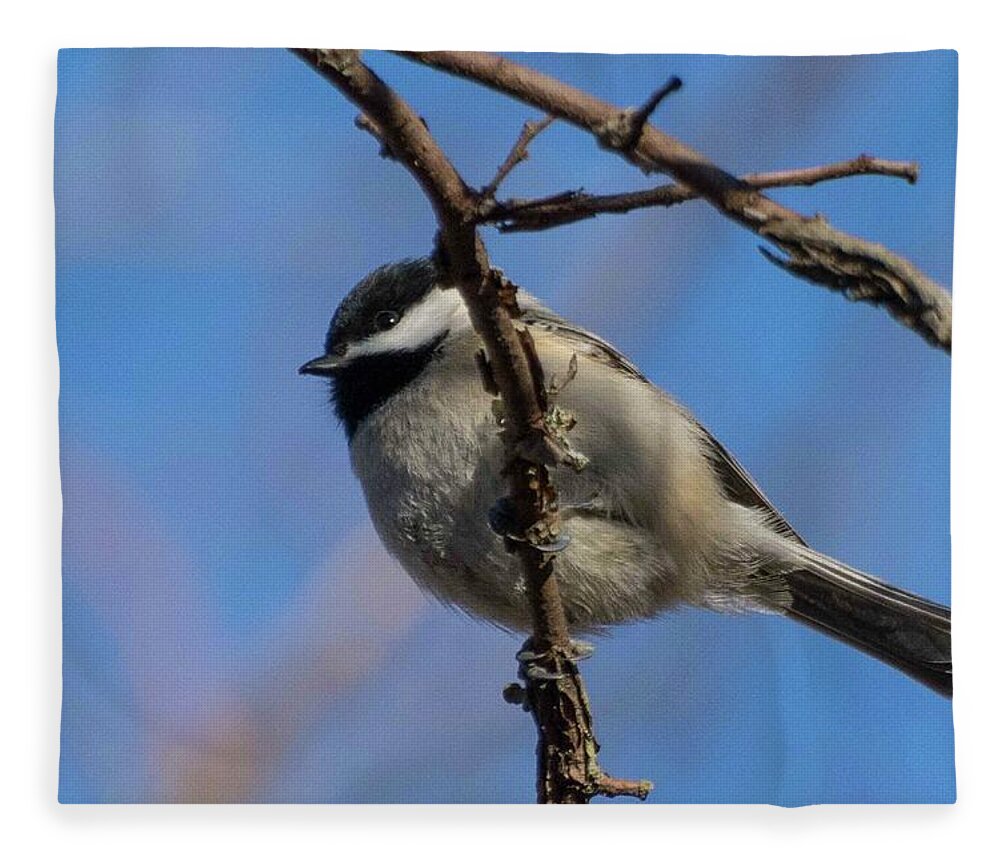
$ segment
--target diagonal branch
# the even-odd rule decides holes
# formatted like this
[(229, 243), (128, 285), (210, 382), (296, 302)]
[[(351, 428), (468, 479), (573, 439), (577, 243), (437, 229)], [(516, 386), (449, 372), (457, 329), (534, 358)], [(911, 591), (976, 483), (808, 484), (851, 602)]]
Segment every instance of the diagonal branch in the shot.
[[(648, 189), (609, 195), (592, 195), (579, 191), (565, 192), (545, 198), (497, 202), (484, 210), (481, 222), (497, 224), (501, 232), (540, 231), (609, 213), (620, 214), (638, 209), (656, 207), (665, 208), (699, 198), (697, 193), (682, 185), (671, 183)], [(913, 162), (884, 160), (863, 154), (854, 159), (813, 167), (744, 175), (741, 180), (755, 189), (814, 185), (821, 182), (863, 175), (877, 175), (902, 178), (913, 184), (919, 176), (919, 166)]]
[(590, 132), (602, 146), (615, 151), (644, 170), (666, 173), (714, 205), (721, 213), (769, 241), (787, 255), (785, 259), (772, 254), (771, 258), (796, 275), (860, 299), (885, 306), (892, 315), (924, 336), (930, 343), (950, 352), (952, 311), (950, 294), (908, 262), (882, 246), (840, 232), (820, 219), (808, 218), (768, 198), (757, 189), (729, 173), (686, 144), (646, 124), (634, 144), (627, 132), (632, 112), (622, 110), (554, 78), (496, 55), (480, 52), (396, 52), (412, 60), (475, 81), (531, 105)]
[(475, 328), (485, 346), (488, 361), (480, 365), (490, 390), (501, 395), (512, 502), (519, 532), (527, 538), (515, 544), (525, 570), (533, 616), (536, 673), (524, 672), (523, 704), (531, 711), (538, 728), (538, 794), (540, 802), (581, 803), (600, 793), (646, 796), (650, 785), (610, 779), (599, 768), (588, 703), (581, 677), (573, 661), (567, 623), (554, 572), (553, 554), (538, 547), (547, 540), (553, 542), (559, 531), (559, 516), (548, 467), (560, 461), (560, 447), (546, 423), (547, 397), (541, 366), (529, 332), (513, 322), (519, 314), (515, 286), (490, 266), (485, 249), (476, 231), (476, 213), (481, 197), (471, 191), (432, 137), (425, 124), (397, 94), (361, 61), (359, 51), (330, 49), (293, 49), (294, 53), (325, 78), (364, 113), (364, 128), (382, 141), (391, 157), (403, 164), (419, 183), (434, 208), (439, 227), (436, 260), (444, 280), (460, 290)]
[(481, 197), (485, 200), (493, 200), (500, 185), (517, 165), (529, 158), (529, 144), (554, 121), (554, 117), (549, 116), (535, 122), (525, 122), (519, 137), (492, 179), (481, 191)]

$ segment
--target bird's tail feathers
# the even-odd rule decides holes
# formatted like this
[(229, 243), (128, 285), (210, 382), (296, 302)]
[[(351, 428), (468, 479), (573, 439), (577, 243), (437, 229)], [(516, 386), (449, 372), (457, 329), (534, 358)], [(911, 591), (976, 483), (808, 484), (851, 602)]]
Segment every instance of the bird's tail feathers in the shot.
[(951, 626), (950, 609), (888, 584), (803, 546), (798, 564), (785, 574), (791, 598), (784, 611), (795, 619), (859, 649), (898, 669), (945, 696), (952, 695)]

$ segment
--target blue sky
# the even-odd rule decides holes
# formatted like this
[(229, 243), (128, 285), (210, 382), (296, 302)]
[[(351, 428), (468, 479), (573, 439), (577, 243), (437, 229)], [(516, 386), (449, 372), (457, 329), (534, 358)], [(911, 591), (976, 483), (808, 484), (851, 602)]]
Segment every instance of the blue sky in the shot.
[[(305, 65), (281, 50), (162, 50), (61, 51), (56, 126), (57, 289), (64, 503), (65, 692), (60, 796), (71, 803), (187, 799), (372, 802), (532, 800), (533, 729), (528, 717), (502, 703), (498, 692), (513, 675), (517, 640), (424, 599), (378, 546), (322, 386), (294, 371), (320, 348), (329, 316), (346, 291), (374, 265), (430, 250), (434, 216), (413, 180), (352, 125), (355, 110)], [(610, 216), (542, 234), (486, 236), (494, 260), (525, 288), (620, 346), (652, 379), (683, 401), (740, 458), (795, 527), (822, 551), (942, 602), (949, 597), (949, 359), (878, 311), (788, 277), (760, 257), (757, 239), (696, 201), (674, 209)], [(656, 782), (655, 801), (805, 803), (951, 800), (954, 795), (951, 706), (903, 676), (784, 619), (686, 611), (614, 632), (585, 666), (607, 769)], [(519, 58), (617, 104), (636, 104), (673, 73), (686, 84), (659, 109), (656, 122), (734, 172), (812, 165), (868, 153), (921, 163), (918, 185), (875, 176), (774, 193), (774, 198), (899, 251), (944, 285), (951, 284), (957, 57), (948, 52), (832, 58), (535, 54)], [(417, 108), (470, 184), (487, 182), (532, 109), (385, 54), (371, 53), (371, 64)], [(580, 187), (599, 193), (644, 187), (656, 181), (597, 148), (588, 136), (557, 124), (540, 137), (504, 189), (515, 197)]]

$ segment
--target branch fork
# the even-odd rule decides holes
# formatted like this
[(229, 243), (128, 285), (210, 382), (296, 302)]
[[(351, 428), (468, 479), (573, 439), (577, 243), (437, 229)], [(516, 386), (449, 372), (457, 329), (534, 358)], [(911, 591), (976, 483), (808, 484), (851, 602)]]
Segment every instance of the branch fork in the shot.
[[(646, 124), (661, 102), (668, 96), (682, 88), (682, 80), (673, 75), (665, 84), (653, 92), (643, 105), (619, 112), (616, 116), (600, 123), (594, 129), (595, 137), (604, 148), (626, 154), (635, 157), (635, 151)], [(650, 165), (648, 170), (643, 168), (645, 172), (651, 172), (656, 169), (654, 165)]]
[[(510, 684), (504, 690), (504, 699), (532, 714), (538, 731), (537, 790), (540, 797), (554, 797), (561, 803), (585, 803), (596, 796), (614, 797), (627, 796), (645, 800), (653, 789), (653, 784), (646, 780), (627, 780), (611, 777), (602, 770), (598, 762), (599, 745), (594, 735), (588, 697), (572, 651), (562, 646), (553, 646), (522, 663), (519, 673), (520, 684)], [(568, 733), (576, 742), (567, 750), (561, 738)]]
[(550, 115), (536, 122), (526, 121), (518, 138), (503, 162), (490, 182), (480, 190), (481, 204), (494, 200), (500, 185), (518, 164), (528, 159), (529, 155), (529, 145), (536, 137), (553, 123), (555, 118)]
[[(703, 198), (725, 216), (779, 246), (792, 260), (809, 262), (787, 268), (793, 274), (884, 306), (936, 347), (951, 351), (951, 295), (909, 262), (874, 243), (840, 232), (828, 223), (819, 228), (813, 220), (773, 200), (748, 183), (718, 167), (702, 153), (646, 123), (632, 147), (614, 146), (614, 150), (635, 165), (671, 175), (686, 193)], [(622, 110), (558, 80), (496, 55), (478, 52), (431, 51), (395, 53), (416, 62), (468, 79), (517, 99), (593, 134), (599, 143), (609, 139), (608, 130), (621, 123)], [(813, 253), (817, 242), (837, 250), (832, 254)]]

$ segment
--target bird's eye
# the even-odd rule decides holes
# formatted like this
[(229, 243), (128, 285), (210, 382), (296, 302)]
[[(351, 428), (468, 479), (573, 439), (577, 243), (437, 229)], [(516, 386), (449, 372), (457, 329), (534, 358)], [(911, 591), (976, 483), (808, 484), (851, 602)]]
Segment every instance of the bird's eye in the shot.
[(377, 313), (374, 319), (374, 323), (377, 330), (381, 331), (385, 331), (395, 326), (400, 321), (400, 314), (393, 310), (384, 310)]

